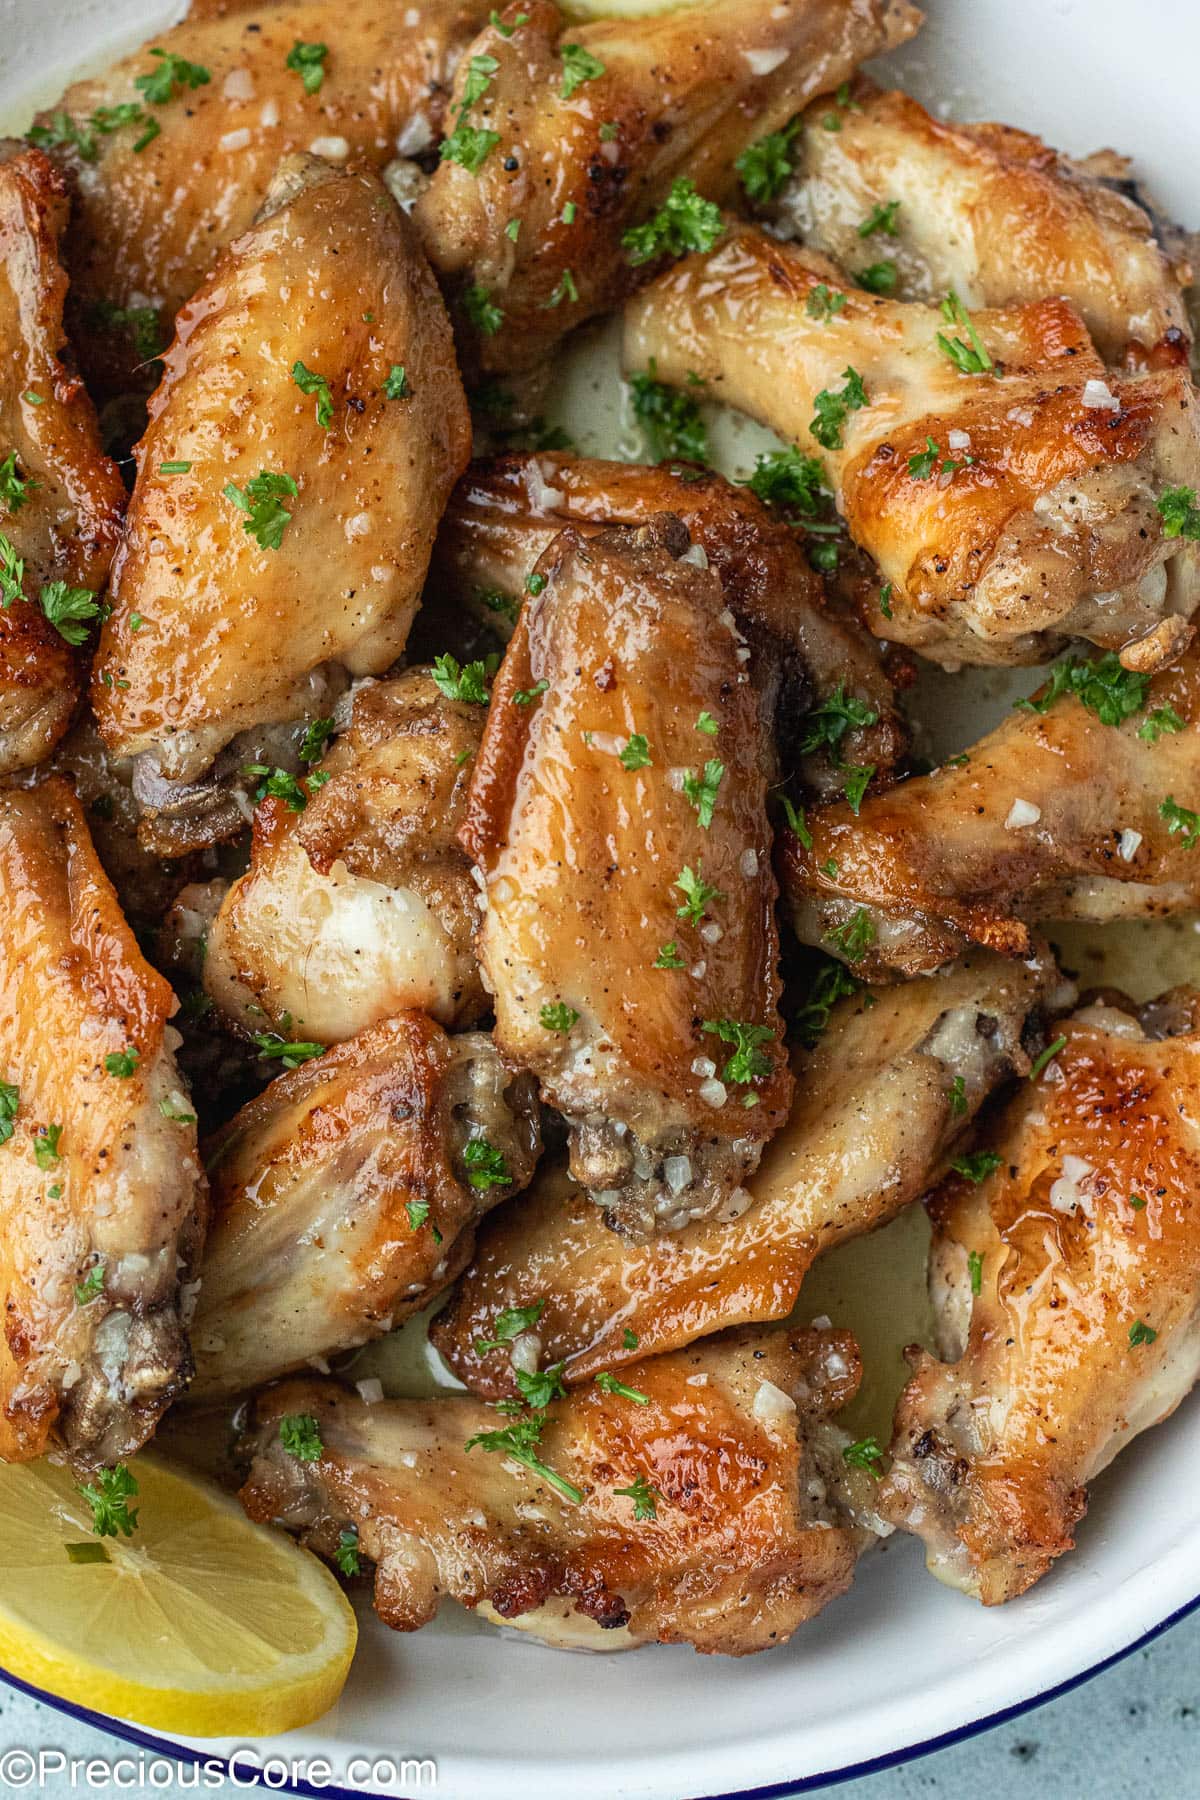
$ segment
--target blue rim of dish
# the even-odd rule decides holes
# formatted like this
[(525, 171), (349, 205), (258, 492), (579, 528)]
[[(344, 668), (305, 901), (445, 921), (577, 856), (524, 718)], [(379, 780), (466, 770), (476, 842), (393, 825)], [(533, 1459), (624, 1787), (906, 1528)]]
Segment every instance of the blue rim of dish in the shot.
[[(1200, 1608), (1199, 1594), (1130, 1643), (1090, 1667), (1033, 1696), (934, 1737), (902, 1749), (805, 1778), (731, 1791), (725, 1795), (700, 1797), (695, 1800), (783, 1800), (898, 1767), (967, 1740), (1024, 1715), (1067, 1694), (1138, 1652)], [(0, 1667), (0, 1681), (59, 1712), (138, 1747), (190, 1764), (207, 1764), (229, 1775), (230, 1765), (226, 1758), (140, 1730), (137, 1726), (68, 1701), (28, 1684)], [(300, 1779), (285, 1786), (270, 1782), (271, 1792), (304, 1796), (309, 1800), (400, 1800), (396, 1795), (382, 1796), (378, 1790), (327, 1785), (317, 1788)], [(253, 1764), (238, 1762), (236, 1777), (239, 1785), (267, 1785), (265, 1775), (254, 1770)]]

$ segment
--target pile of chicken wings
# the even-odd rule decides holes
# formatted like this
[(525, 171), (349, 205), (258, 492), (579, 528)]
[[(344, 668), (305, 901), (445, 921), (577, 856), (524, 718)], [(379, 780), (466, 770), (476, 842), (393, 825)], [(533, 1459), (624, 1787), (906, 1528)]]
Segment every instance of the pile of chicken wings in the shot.
[[(1081, 164), (1004, 125), (949, 125), (858, 71), (921, 24), (908, 0), (713, 0), (645, 16), (572, 21), (550, 1), (195, 0), (185, 21), (66, 95), (0, 152), (0, 1454), (104, 1469), (209, 1408), (236, 1409), (242, 1503), (373, 1585), (380, 1617), (412, 1631), (448, 1596), (560, 1645), (678, 1642), (736, 1655), (777, 1645), (850, 1584), (860, 1554), (896, 1529), (922, 1538), (931, 1572), (990, 1605), (1022, 1593), (1071, 1545), (1093, 1474), (1187, 1394), (1200, 1368), (1200, 990), (1081, 993), (1040, 932), (1048, 921), (1154, 919), (1200, 909), (1200, 416), (1190, 370), (1186, 245), (1108, 152)], [(854, 1337), (804, 1310), (803, 1278), (820, 1253), (925, 1201), (937, 1343), (914, 1350), (890, 1445), (838, 1423), (863, 1374)], [(586, 459), (544, 423), (568, 336), (616, 314), (643, 462)], [(922, 658), (943, 668), (1047, 664), (1042, 685), (986, 737), (938, 768), (915, 756), (903, 700)], [(439, 1301), (430, 1337), (463, 1391), (405, 1401), (354, 1375), (355, 1352)], [(769, 426), (779, 443), (739, 485), (709, 466), (704, 407), (716, 401)]]

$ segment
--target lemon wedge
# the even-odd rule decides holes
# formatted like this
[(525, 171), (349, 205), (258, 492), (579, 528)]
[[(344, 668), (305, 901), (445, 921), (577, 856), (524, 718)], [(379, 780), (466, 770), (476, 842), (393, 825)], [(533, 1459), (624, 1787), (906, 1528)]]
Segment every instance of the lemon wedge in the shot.
[(354, 1614), (330, 1571), (283, 1535), (249, 1522), (236, 1502), (212, 1487), (142, 1455), (128, 1465), (138, 1484), (136, 1529), (131, 1539), (93, 1536), (91, 1511), (68, 1468), (46, 1461), (0, 1465), (0, 1666), (31, 1685), (92, 1709), (185, 1735), (270, 1735), (318, 1718), (339, 1697), (358, 1635)]

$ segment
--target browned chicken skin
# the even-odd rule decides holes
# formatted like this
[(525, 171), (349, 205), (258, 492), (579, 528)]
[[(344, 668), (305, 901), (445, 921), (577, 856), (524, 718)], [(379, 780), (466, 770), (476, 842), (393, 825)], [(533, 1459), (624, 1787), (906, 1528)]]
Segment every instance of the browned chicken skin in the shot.
[[(502, 633), (517, 613), (530, 569), (566, 522), (585, 532), (617, 525), (642, 526), (664, 511), (680, 517), (721, 581), (730, 608), (757, 655), (781, 664), (785, 674), (776, 721), (782, 759), (788, 760), (787, 738), (803, 711), (841, 690), (877, 714), (873, 723), (849, 729), (840, 747), (841, 762), (872, 766), (882, 781), (906, 749), (907, 732), (890, 683), (871, 640), (825, 608), (821, 580), (806, 558), (796, 530), (771, 513), (753, 494), (712, 471), (674, 462), (652, 467), (548, 453), (509, 454), (472, 465), (455, 489), (440, 528), (431, 571), (434, 584), (470, 604)], [(799, 758), (801, 779), (811, 790), (831, 796), (840, 792), (845, 775), (824, 755)]]
[(421, 1008), (445, 1025), (470, 1024), (488, 1008), (473, 948), (478, 892), (455, 834), (463, 820), (471, 762), (478, 748), (486, 714), (480, 705), (445, 698), (427, 669), (412, 668), (392, 682), (365, 683), (354, 694), (350, 721), (315, 767), (321, 784), (300, 814), (270, 796), (257, 808), (250, 870), (228, 891), (209, 936), (203, 974), (207, 991), (225, 1015), (251, 1033), (267, 1027), (326, 1044), (341, 1041), (406, 1008)]
[[(641, 1401), (593, 1386), (552, 1404), (536, 1449), (543, 1471), (467, 1441), (510, 1424), (472, 1398), (363, 1404), (331, 1383), (293, 1380), (260, 1396), (249, 1440), (254, 1462), (240, 1497), (252, 1519), (280, 1521), (328, 1556), (348, 1528), (375, 1567), (375, 1610), (393, 1629), (413, 1631), (433, 1618), (444, 1595), (512, 1622), (559, 1596), (603, 1630), (628, 1631), (628, 1642), (690, 1643), (701, 1652), (740, 1655), (777, 1645), (850, 1584), (858, 1553), (868, 1539), (844, 1504), (841, 1449), (848, 1440), (828, 1419), (857, 1389), (860, 1372), (855, 1342), (846, 1332), (738, 1333), (626, 1371)], [(323, 1448), (318, 1461), (306, 1464), (287, 1454), (279, 1440), (280, 1418), (298, 1413), (315, 1419)], [(627, 1491), (639, 1483), (649, 1499), (641, 1504)]]
[(1023, 1593), (1069, 1548), (1087, 1503), (1087, 1484), (1138, 1432), (1169, 1416), (1200, 1374), (1200, 1236), (1195, 1215), (1200, 1199), (1200, 994), (1179, 989), (1140, 1011), (1114, 995), (1055, 1028), (1066, 1041), (1035, 1085), (1026, 1085), (989, 1125), (980, 1141), (996, 1165), (977, 1182), (954, 1176), (934, 1196), (930, 1286), (941, 1320), (941, 1360), (914, 1351), (914, 1374), (897, 1407), (892, 1469), (879, 1498), (885, 1516), (924, 1539), (930, 1568), (939, 1578), (992, 1605)]
[[(136, 382), (146, 351), (115, 311), (157, 315), (158, 349), (169, 343), (174, 314), (196, 292), (226, 246), (249, 227), (282, 157), (318, 148), (380, 171), (395, 155), (398, 142), (411, 152), (433, 142), (440, 128), (453, 64), (489, 9), (467, 0), (423, 0), (418, 11), (374, 0), (196, 0), (185, 19), (102, 74), (73, 84), (57, 107), (39, 115), (75, 185), (78, 199), (67, 245), (78, 335), (89, 378), (116, 392)], [(135, 81), (161, 72), (154, 50), (184, 59), (209, 77), (197, 86), (172, 83), (169, 101), (143, 105), (140, 119), (109, 132), (95, 128), (97, 111), (143, 100)], [(327, 46), (315, 92), (288, 59), (296, 44)], [(86, 160), (78, 143), (62, 142), (54, 120), (64, 109), (94, 154)], [(158, 131), (139, 149), (144, 134), (155, 125)]]
[(1075, 694), (1063, 693), (1042, 713), (1022, 708), (952, 764), (865, 800), (857, 817), (845, 803), (808, 813), (806, 841), (781, 828), (778, 866), (797, 936), (846, 959), (868, 980), (928, 973), (976, 942), (1016, 956), (1030, 954), (1030, 925), (1044, 920), (1109, 920), (1162, 917), (1200, 907), (1200, 849), (1170, 804), (1191, 807), (1200, 791), (1200, 658), (1190, 651), (1177, 667), (1160, 672), (1145, 688), (1144, 703), (1120, 724), (1106, 723)]
[[(511, 1078), (483, 1033), (447, 1037), (433, 1021), (409, 1011), (278, 1077), (223, 1130), (207, 1154), (214, 1200), (193, 1337), (197, 1369), (191, 1393), (201, 1398), (251, 1387), (307, 1362), (363, 1344), (419, 1310), (448, 1285), (469, 1258), (475, 1220), (529, 1182), (541, 1143), (530, 1078)], [(477, 1141), (496, 1153), (504, 1166), (486, 1177), (464, 1155)]]
[[(855, 288), (828, 259), (731, 222), (712, 254), (689, 256), (626, 306), (625, 363), (681, 387), (700, 377), (716, 397), (756, 417), (820, 460), (854, 540), (877, 562), (885, 586), (865, 615), (875, 635), (912, 646), (947, 665), (1037, 663), (1074, 634), (1122, 652), (1130, 666), (1151, 667), (1175, 654), (1200, 597), (1200, 555), (1194, 542), (1167, 534), (1156, 503), (1167, 488), (1200, 486), (1200, 417), (1186, 367), (1110, 379), (1073, 306), (1056, 299), (978, 313), (951, 325), (937, 308), (883, 299)], [(939, 336), (988, 361), (989, 369), (965, 374), (938, 343)]]
[(530, 1068), (571, 1127), (572, 1168), (625, 1231), (645, 1233), (740, 1204), (740, 1183), (785, 1115), (792, 1087), (780, 1039), (774, 881), (765, 804), (772, 763), (762, 696), (750, 684), (743, 645), (715, 574), (697, 562), (682, 524), (668, 515), (649, 526), (586, 538), (569, 526), (556, 537), (531, 578), (539, 591), (524, 608), (495, 684), (460, 839), (482, 874), (485, 907), (477, 941), (481, 968), (496, 1007), (496, 1044), (515, 1067)]
[(7, 567), (0, 618), (0, 776), (42, 761), (66, 730), (80, 693), (80, 660), (44, 613), (38, 597), (53, 582), (97, 594), (104, 584), (118, 538), (125, 495), (116, 466), (101, 454), (95, 413), (81, 382), (66, 361), (63, 309), (67, 285), (57, 254), (68, 211), (65, 183), (42, 152), (0, 143), (0, 464), (8, 478), (0, 492), (0, 532), (18, 566)]
[(0, 889), (5, 901), (5, 928), (0, 937), (0, 1083), (11, 1134), (0, 1145), (0, 1258), (5, 1327), (0, 1346), (0, 1456), (24, 1461), (56, 1442), (82, 1468), (108, 1463), (140, 1446), (189, 1378), (191, 1362), (184, 1331), (203, 1230), (206, 1188), (197, 1153), (195, 1116), (176, 1069), (167, 1021), (177, 1007), (168, 985), (143, 960), (93, 851), (78, 804), (64, 782), (53, 779), (30, 791), (0, 791)]
[[(1192, 272), (1160, 249), (1148, 212), (1114, 185), (1027, 133), (1001, 124), (958, 124), (935, 118), (911, 97), (858, 78), (840, 107), (827, 94), (808, 108), (792, 147), (795, 176), (780, 199), (779, 213), (811, 249), (826, 253), (852, 274), (887, 259), (893, 266), (897, 297), (936, 302), (953, 289), (969, 308), (996, 308), (1062, 295), (1077, 307), (1098, 350), (1108, 364), (1186, 366), (1190, 333), (1182, 294)], [(874, 208), (895, 201), (894, 237), (859, 234)], [(832, 107), (838, 130), (827, 129)]]
[[(480, 295), (502, 315), (482, 331), (466, 326), (471, 353), (486, 370), (529, 368), (544, 358), (569, 329), (618, 303), (644, 277), (622, 244), (622, 234), (654, 212), (681, 175), (711, 199), (724, 200), (736, 187), (735, 161), (748, 144), (784, 125), (812, 95), (848, 76), (860, 61), (912, 35), (922, 16), (904, 0), (715, 0), (637, 17), (599, 19), (567, 26), (550, 0), (514, 0), (479, 37), (460, 65), (451, 104), (452, 122), (496, 135), (477, 167), (444, 159), (413, 214), (435, 269), (465, 297), (468, 320)], [(479, 99), (464, 107), (465, 89), (478, 87), (480, 58), (496, 64)], [(573, 86), (568, 47), (587, 56), (591, 74)], [(506, 228), (519, 221), (515, 241)]]
[[(116, 754), (139, 757), (161, 787), (159, 810), (203, 808), (207, 796), (195, 785), (229, 741), (251, 728), (325, 715), (347, 676), (382, 672), (401, 653), (419, 597), (441, 505), (469, 456), (469, 421), (440, 296), (407, 221), (376, 179), (301, 157), (282, 166), (261, 220), (231, 247), (183, 312), (138, 454), (138, 475), (93, 680), (92, 701), (104, 737)], [(213, 836), (230, 835), (242, 822), (235, 807), (214, 814)], [(294, 376), (298, 366), (328, 383), (324, 392), (303, 391)], [(397, 369), (404, 370), (403, 392), (387, 392)], [(256, 496), (265, 475), (275, 488)]]
[(979, 954), (930, 980), (845, 999), (836, 1007), (813, 1052), (795, 1052), (796, 1096), (790, 1117), (747, 1182), (751, 1205), (734, 1221), (706, 1220), (642, 1245), (626, 1244), (604, 1229), (595, 1209), (562, 1172), (547, 1171), (520, 1205), (496, 1216), (482, 1231), (474, 1262), (430, 1334), (460, 1380), (489, 1397), (513, 1391), (513, 1368), (503, 1350), (478, 1351), (477, 1344), (494, 1340), (496, 1315), (506, 1308), (543, 1302), (536, 1328), (546, 1362), (565, 1361), (564, 1378), (574, 1382), (638, 1356), (658, 1354), (730, 1325), (784, 1318), (794, 1305), (805, 1274), (817, 1256), (837, 1243), (883, 1224), (921, 1194), (978, 1107), (1000, 1081), (1029, 1067), (1021, 1041), (1045, 987), (1046, 971)]

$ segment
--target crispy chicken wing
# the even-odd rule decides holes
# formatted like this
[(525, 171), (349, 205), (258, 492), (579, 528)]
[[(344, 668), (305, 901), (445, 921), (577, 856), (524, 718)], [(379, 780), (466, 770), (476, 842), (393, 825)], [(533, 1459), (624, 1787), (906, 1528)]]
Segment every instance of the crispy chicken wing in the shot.
[[(436, 585), (467, 601), (502, 633), (516, 619), (528, 572), (564, 524), (571, 523), (584, 533), (616, 525), (642, 526), (660, 512), (679, 516), (719, 577), (729, 605), (752, 646), (785, 670), (775, 725), (783, 761), (789, 761), (789, 742), (804, 714), (839, 691), (876, 715), (872, 723), (851, 726), (839, 746), (841, 763), (869, 764), (883, 779), (904, 753), (908, 735), (891, 684), (870, 639), (825, 609), (821, 580), (803, 553), (795, 530), (768, 510), (754, 495), (714, 472), (679, 463), (649, 467), (563, 455), (514, 453), (473, 465), (454, 491), (435, 546), (432, 577)], [(840, 793), (845, 774), (823, 753), (796, 756), (804, 785), (820, 794)]]
[(572, 1169), (626, 1232), (643, 1233), (741, 1205), (740, 1184), (787, 1113), (792, 1084), (780, 1038), (778, 951), (766, 799), (772, 764), (762, 694), (750, 685), (744, 647), (718, 581), (678, 520), (667, 514), (646, 527), (587, 537), (567, 526), (543, 556), (495, 685), (460, 838), (483, 876), (485, 908), (477, 941), (481, 968), (495, 1002), (497, 1045), (514, 1066), (529, 1068), (570, 1125)]
[(487, 1008), (473, 948), (477, 893), (466, 856), (455, 840), (485, 716), (482, 706), (445, 698), (428, 670), (412, 669), (392, 682), (363, 684), (354, 695), (351, 720), (316, 768), (321, 784), (302, 812), (290, 811), (284, 799), (267, 797), (257, 810), (250, 870), (229, 890), (210, 934), (204, 968), (206, 989), (223, 1012), (253, 1033), (265, 1026), (324, 1043), (339, 1042), (406, 1008), (421, 1008), (446, 1025), (470, 1023)]
[[(1190, 333), (1182, 294), (1192, 271), (1159, 248), (1148, 213), (1124, 191), (1025, 132), (998, 124), (962, 125), (936, 119), (904, 92), (884, 91), (860, 77), (841, 106), (825, 96), (807, 109), (793, 145), (795, 178), (780, 198), (780, 210), (809, 248), (824, 252), (850, 272), (872, 268), (904, 298), (938, 302), (951, 289), (971, 308), (1003, 307), (1060, 295), (1075, 304), (1105, 362), (1186, 366)], [(893, 204), (892, 236), (859, 232), (877, 207)], [(832, 109), (839, 129), (826, 128)]]
[[(284, 163), (259, 222), (232, 246), (182, 314), (138, 456), (138, 474), (93, 681), (93, 703), (103, 735), (113, 751), (148, 764), (158, 813), (203, 809), (212, 790), (197, 782), (225, 746), (252, 727), (326, 714), (345, 676), (382, 672), (401, 652), (418, 600), (440, 511), (469, 454), (469, 419), (439, 294), (407, 221), (373, 175), (339, 173), (314, 157)], [(239, 828), (240, 814), (213, 814), (215, 836)]]
[[(400, 147), (409, 155), (435, 141), (454, 63), (489, 11), (472, 0), (422, 0), (419, 9), (364, 0), (196, 0), (186, 19), (102, 74), (73, 84), (57, 107), (39, 114), (37, 128), (73, 176), (77, 199), (67, 246), (80, 341), (89, 376), (111, 391), (127, 388), (137, 369), (169, 341), (173, 316), (198, 288), (227, 244), (249, 227), (282, 157), (311, 150), (382, 170)], [(165, 57), (179, 58), (197, 74), (175, 74)], [(305, 63), (303, 48), (326, 53)], [(149, 80), (153, 99), (137, 85)]]
[[(375, 1610), (393, 1629), (415, 1630), (433, 1618), (445, 1594), (511, 1622), (560, 1596), (603, 1631), (627, 1629), (627, 1642), (691, 1643), (698, 1651), (739, 1655), (777, 1645), (849, 1585), (858, 1553), (868, 1540), (844, 1502), (841, 1449), (849, 1440), (828, 1417), (853, 1396), (861, 1374), (855, 1342), (846, 1332), (736, 1333), (626, 1371), (639, 1399), (592, 1386), (550, 1406), (539, 1439), (533, 1414), (506, 1424), (520, 1454), (489, 1453), (486, 1438), (507, 1422), (472, 1398), (363, 1404), (331, 1383), (295, 1380), (260, 1396), (250, 1440), (254, 1462), (240, 1497), (252, 1519), (280, 1521), (330, 1557), (346, 1531), (375, 1566)], [(313, 1463), (291, 1456), (280, 1441), (281, 1420), (298, 1415), (314, 1420), (322, 1449)]]
[(474, 1263), (430, 1334), (454, 1370), (474, 1391), (491, 1396), (512, 1391), (513, 1371), (503, 1349), (478, 1353), (477, 1342), (494, 1340), (496, 1315), (508, 1307), (543, 1303), (535, 1326), (546, 1361), (566, 1360), (565, 1379), (579, 1380), (633, 1358), (672, 1349), (728, 1325), (778, 1319), (790, 1312), (811, 1262), (835, 1243), (881, 1225), (917, 1197), (986, 1096), (1004, 1077), (1029, 1067), (1021, 1040), (1045, 986), (1045, 971), (978, 953), (930, 980), (841, 1000), (812, 1052), (795, 1052), (796, 1097), (790, 1118), (749, 1180), (750, 1204), (732, 1224), (710, 1219), (643, 1245), (628, 1245), (604, 1230), (595, 1208), (563, 1173), (548, 1173), (519, 1207), (499, 1215), (483, 1230)]
[(450, 1037), (421, 1013), (407, 1012), (278, 1077), (220, 1133), (208, 1156), (214, 1205), (193, 1335), (197, 1370), (192, 1392), (201, 1397), (248, 1388), (307, 1362), (363, 1344), (429, 1303), (470, 1259), (473, 1225), (489, 1208), (528, 1184), (540, 1146), (532, 1081), (509, 1076), (484, 1033)]
[(680, 386), (698, 375), (717, 397), (766, 422), (820, 460), (854, 538), (877, 562), (886, 587), (866, 616), (872, 630), (946, 664), (1038, 662), (1071, 634), (1123, 651), (1142, 668), (1170, 658), (1200, 597), (1200, 549), (1182, 535), (1169, 535), (1156, 501), (1172, 486), (1200, 487), (1200, 420), (1186, 368), (1110, 379), (1073, 306), (1056, 299), (947, 319), (933, 307), (895, 302), (845, 285), (844, 275), (825, 258), (732, 223), (711, 255), (689, 257), (628, 304), (625, 333), (625, 363)]
[(0, 790), (0, 885), (6, 925), (0, 937), (0, 1264), (5, 1324), (0, 1349), (0, 1455), (7, 1460), (27, 1460), (57, 1442), (81, 1468), (102, 1465), (139, 1447), (186, 1382), (192, 1365), (184, 1333), (203, 1228), (206, 1186), (197, 1155), (195, 1120), (174, 1061), (168, 1020), (176, 1005), (167, 983), (144, 962), (93, 851), (79, 805), (64, 782), (55, 778), (30, 791)]
[(67, 728), (80, 691), (80, 665), (69, 644), (50, 621), (38, 600), (57, 583), (94, 594), (103, 586), (119, 534), (124, 492), (116, 466), (101, 454), (96, 417), (83, 385), (64, 359), (67, 348), (62, 316), (67, 283), (58, 260), (58, 246), (68, 214), (65, 184), (43, 153), (0, 143), (0, 535), (4, 546), (0, 587), (0, 776), (42, 761)]
[(558, 7), (545, 0), (514, 0), (480, 36), (459, 68), (452, 100), (456, 136), (414, 214), (434, 267), (457, 289), (474, 356), (485, 369), (527, 368), (542, 360), (570, 328), (618, 303), (656, 253), (631, 252), (623, 234), (653, 213), (682, 175), (707, 197), (721, 201), (736, 187), (735, 160), (752, 141), (782, 126), (815, 93), (846, 78), (860, 61), (912, 35), (922, 16), (905, 0), (702, 0), (688, 8), (565, 25)]
[[(1060, 674), (969, 752), (926, 777), (915, 778), (865, 800), (857, 817), (846, 803), (808, 813), (805, 842), (785, 827), (780, 832), (780, 876), (798, 937), (847, 959), (867, 980), (928, 973), (976, 942), (1013, 955), (1030, 954), (1029, 924), (1044, 920), (1110, 920), (1157, 917), (1200, 907), (1200, 853), (1185, 812), (1200, 791), (1200, 657), (1190, 651), (1179, 665), (1150, 679), (1121, 672), (1111, 656), (1089, 664), (1075, 658), (1058, 667), (1081, 678), (1081, 693), (1059, 692)], [(1141, 701), (1122, 722), (1117, 708)]]
[(1088, 1007), (1060, 1027), (1064, 1043), (1035, 1087), (1026, 1086), (994, 1120), (981, 1140), (994, 1167), (978, 1181), (954, 1176), (934, 1196), (930, 1282), (941, 1323), (941, 1361), (919, 1350), (911, 1353), (915, 1372), (897, 1407), (892, 1466), (879, 1501), (887, 1517), (924, 1539), (929, 1567), (939, 1578), (992, 1605), (1026, 1591), (1073, 1542), (1074, 1529), (1086, 1509), (1088, 1482), (1140, 1431), (1164, 1419), (1191, 1388), (1200, 1370), (1200, 1130), (1200, 994), (1178, 990), (1141, 1011), (1117, 999)]

